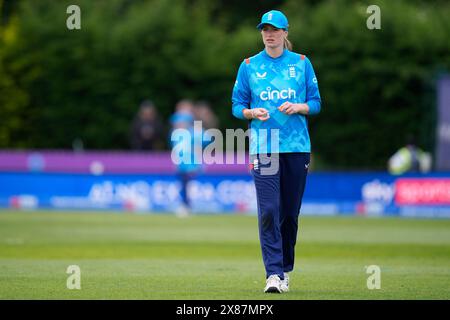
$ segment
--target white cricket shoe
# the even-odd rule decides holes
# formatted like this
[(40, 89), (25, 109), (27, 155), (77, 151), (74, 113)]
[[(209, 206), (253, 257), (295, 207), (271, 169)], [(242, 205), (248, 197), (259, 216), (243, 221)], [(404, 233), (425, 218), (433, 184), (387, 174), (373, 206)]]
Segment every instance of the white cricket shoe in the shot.
[(282, 292), (288, 292), (289, 290), (289, 275), (288, 273), (284, 273), (284, 280), (281, 280), (281, 284), (280, 287)]
[(185, 218), (189, 216), (190, 214), (189, 209), (184, 205), (180, 205), (176, 210), (176, 216), (180, 218)]
[(264, 290), (265, 293), (281, 293), (281, 281), (278, 275), (271, 275), (267, 278), (266, 282), (266, 286)]

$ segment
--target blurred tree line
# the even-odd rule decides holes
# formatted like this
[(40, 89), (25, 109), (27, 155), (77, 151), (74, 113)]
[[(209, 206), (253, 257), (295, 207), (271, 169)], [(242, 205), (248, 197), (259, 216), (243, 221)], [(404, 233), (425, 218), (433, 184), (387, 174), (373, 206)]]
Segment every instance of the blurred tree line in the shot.
[[(435, 111), (435, 82), (440, 74), (450, 69), (450, 5), (445, 1), (325, 1), (287, 0), (283, 1), (191, 0), (80, 0), (74, 1), (34, 0), (0, 0), (1, 15), (0, 34), (0, 148), (71, 148), (73, 139), (81, 139), (88, 149), (129, 149), (128, 134), (129, 126), (141, 101), (149, 98), (154, 101), (162, 118), (167, 121), (178, 99), (185, 98), (208, 100), (219, 117), (222, 128), (246, 128), (247, 124), (231, 116), (231, 92), (239, 64), (243, 59), (263, 49), (259, 34), (255, 27), (263, 13), (273, 8), (284, 10), (290, 21), (289, 37), (296, 51), (305, 54), (311, 59), (318, 77), (323, 103), (322, 114), (310, 118), (313, 151), (317, 167), (328, 168), (383, 169), (389, 156), (405, 143), (407, 134), (415, 134), (421, 147), (433, 152)], [(67, 8), (72, 3), (81, 7), (81, 30), (66, 29)], [(371, 3), (381, 7), (381, 30), (368, 30), (365, 23), (369, 15), (366, 10)]]

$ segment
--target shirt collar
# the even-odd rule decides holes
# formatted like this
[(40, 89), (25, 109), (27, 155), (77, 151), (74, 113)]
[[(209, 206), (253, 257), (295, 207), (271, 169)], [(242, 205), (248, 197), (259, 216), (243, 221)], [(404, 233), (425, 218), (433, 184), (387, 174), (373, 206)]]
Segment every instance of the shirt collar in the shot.
[(287, 54), (288, 50), (285, 48), (280, 56), (276, 58), (274, 58), (267, 54), (266, 50), (264, 49), (262, 52), (263, 56), (267, 59), (274, 62), (278, 62), (282, 60), (283, 60), (283, 58), (287, 56)]

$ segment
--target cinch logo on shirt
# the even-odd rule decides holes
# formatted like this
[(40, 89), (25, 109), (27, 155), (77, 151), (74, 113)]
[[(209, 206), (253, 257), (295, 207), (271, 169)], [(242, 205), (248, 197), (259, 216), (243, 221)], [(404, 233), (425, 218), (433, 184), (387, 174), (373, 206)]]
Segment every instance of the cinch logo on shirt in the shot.
[(267, 86), (267, 90), (260, 93), (260, 99), (264, 101), (278, 99), (287, 99), (296, 98), (296, 91), (290, 88), (279, 91), (280, 90), (272, 90), (272, 88)]

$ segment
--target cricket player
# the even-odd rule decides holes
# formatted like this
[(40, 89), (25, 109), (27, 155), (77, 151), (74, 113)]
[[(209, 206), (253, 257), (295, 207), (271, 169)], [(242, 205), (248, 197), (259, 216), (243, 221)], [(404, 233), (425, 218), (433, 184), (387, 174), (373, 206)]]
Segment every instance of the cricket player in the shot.
[(266, 285), (263, 292), (280, 293), (289, 291), (289, 274), (294, 268), (294, 256), (298, 227), (298, 219), (310, 161), (311, 146), (307, 120), (308, 116), (318, 114), (321, 109), (321, 99), (316, 76), (310, 61), (305, 55), (292, 52), (292, 46), (288, 39), (288, 19), (281, 11), (272, 10), (263, 15), (257, 27), (260, 30), (265, 49), (257, 54), (244, 60), (240, 65), (232, 95), (232, 113), (236, 118), (250, 120), (250, 166), (256, 188), (258, 211), (259, 236), (266, 273)]

